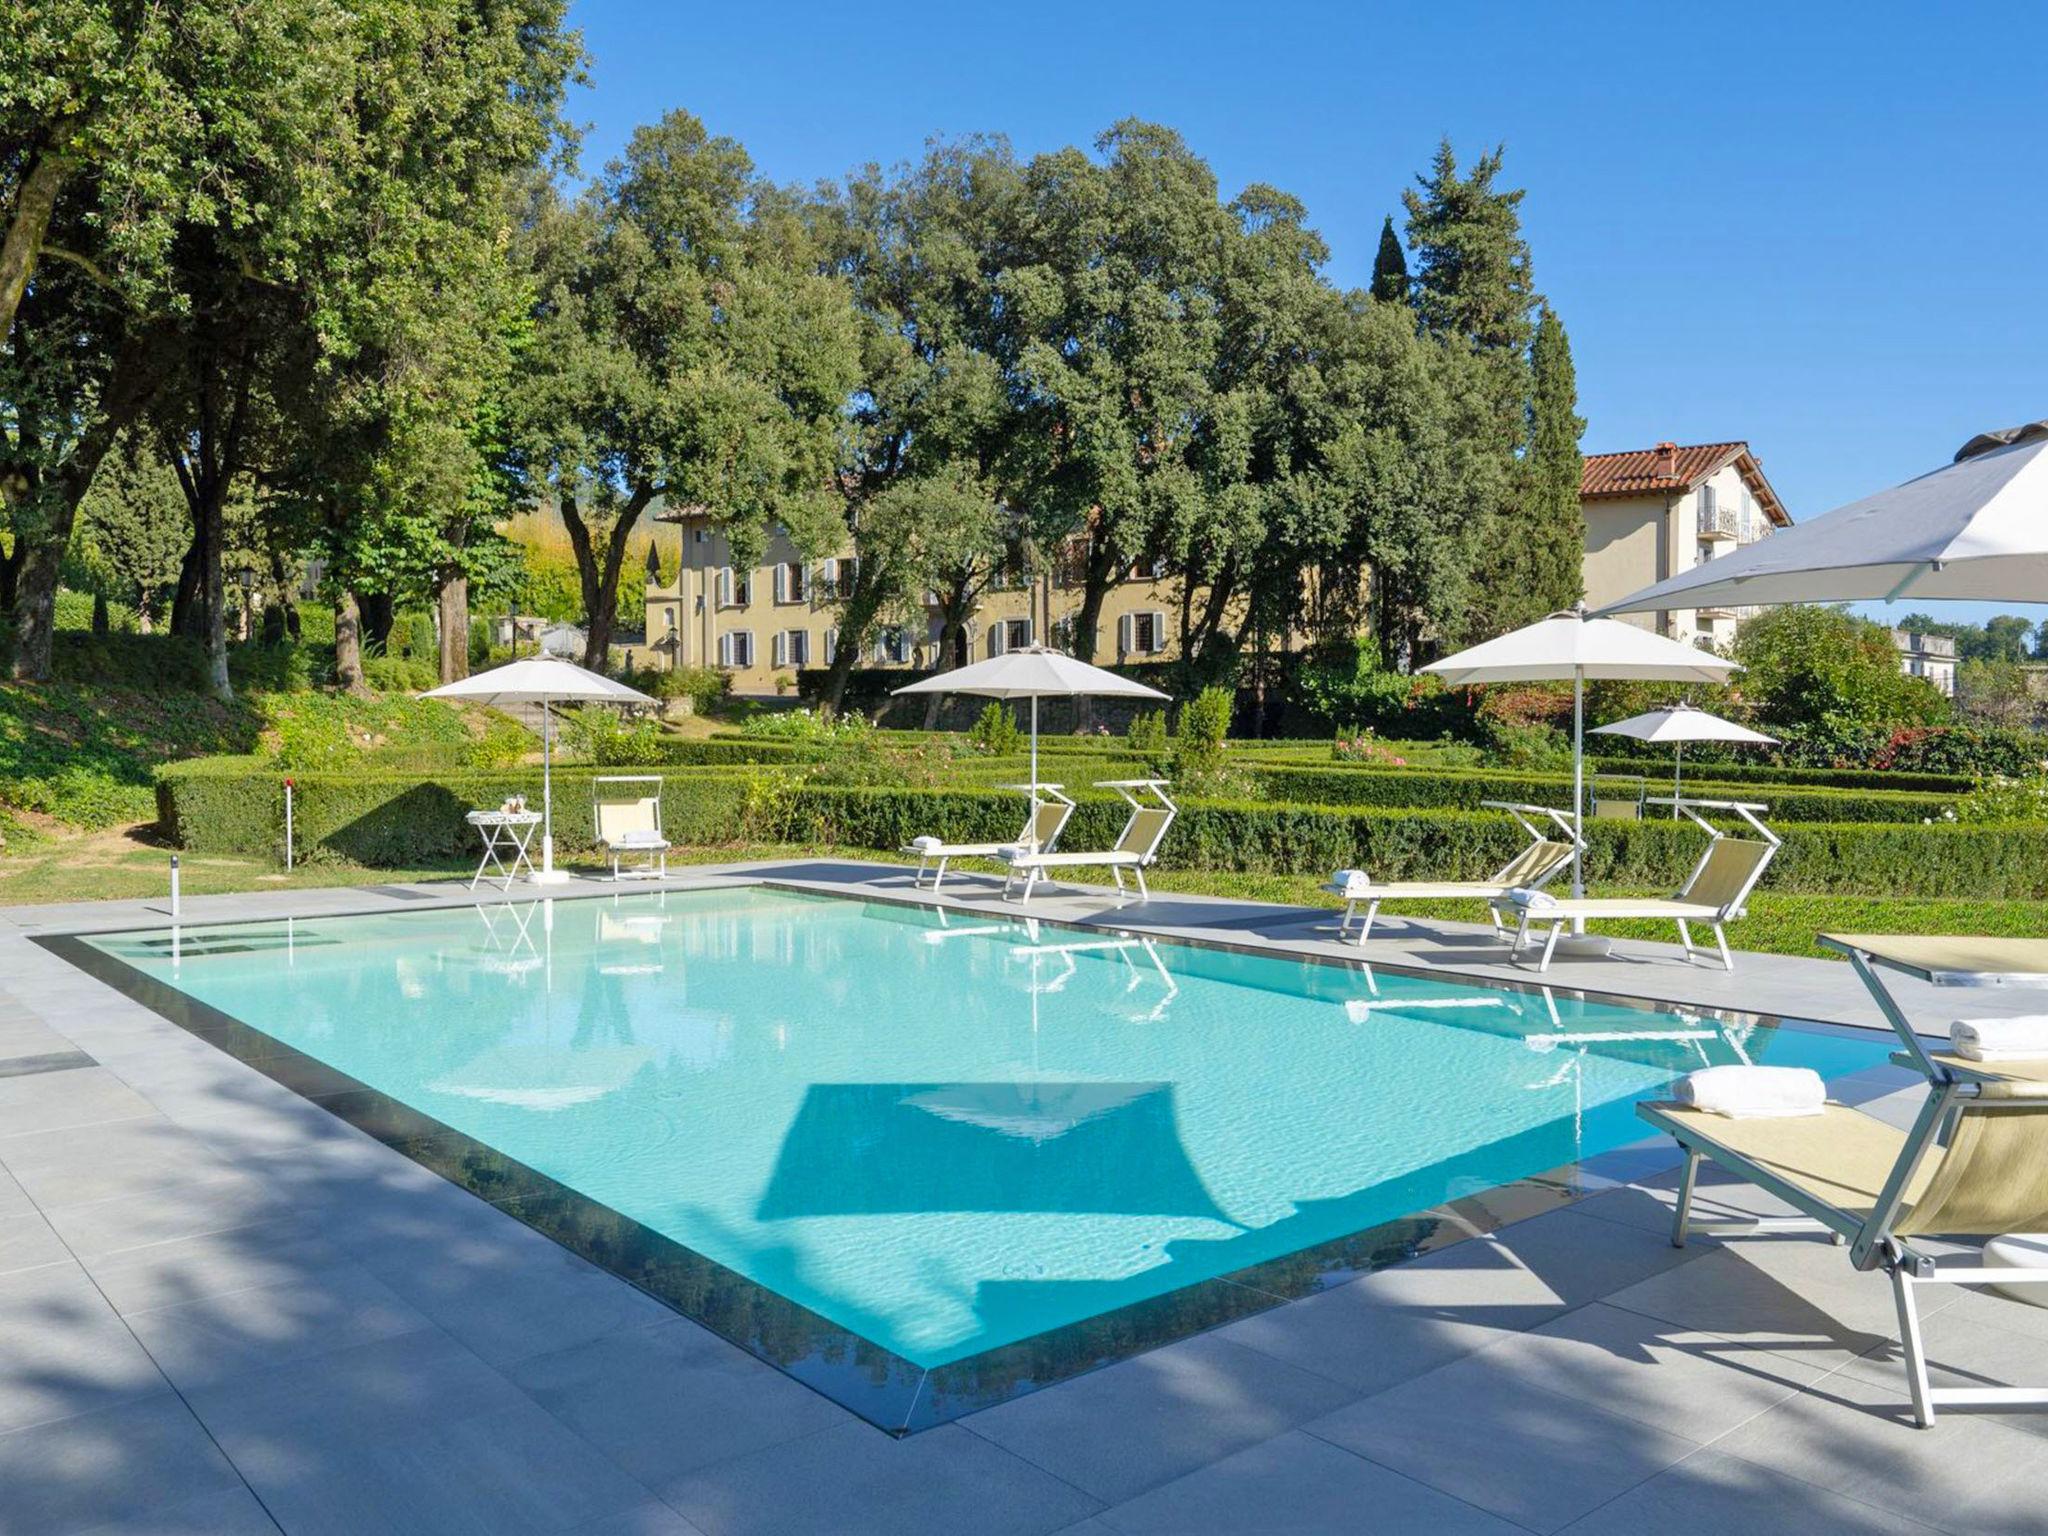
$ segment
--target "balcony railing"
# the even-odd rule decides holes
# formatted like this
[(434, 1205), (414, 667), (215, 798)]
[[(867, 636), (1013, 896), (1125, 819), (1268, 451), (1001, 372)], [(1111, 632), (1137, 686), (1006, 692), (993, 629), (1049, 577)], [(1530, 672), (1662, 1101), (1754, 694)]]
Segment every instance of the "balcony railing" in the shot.
[(1742, 520), (1739, 508), (1731, 506), (1701, 506), (1698, 511), (1698, 537), (1705, 539), (1729, 539), (1739, 541), (1742, 537)]

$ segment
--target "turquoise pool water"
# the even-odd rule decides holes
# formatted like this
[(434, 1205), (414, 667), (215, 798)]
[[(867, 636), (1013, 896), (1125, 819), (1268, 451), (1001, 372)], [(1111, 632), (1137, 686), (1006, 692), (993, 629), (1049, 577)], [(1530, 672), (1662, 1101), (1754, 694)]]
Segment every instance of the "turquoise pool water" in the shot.
[(922, 1367), (935, 1367), (1641, 1139), (1630, 1106), (1693, 1067), (1747, 1058), (1844, 1074), (1885, 1060), (1885, 1041), (1692, 1017), (1194, 947), (754, 887), (104, 936), (94, 947), (514, 1158)]

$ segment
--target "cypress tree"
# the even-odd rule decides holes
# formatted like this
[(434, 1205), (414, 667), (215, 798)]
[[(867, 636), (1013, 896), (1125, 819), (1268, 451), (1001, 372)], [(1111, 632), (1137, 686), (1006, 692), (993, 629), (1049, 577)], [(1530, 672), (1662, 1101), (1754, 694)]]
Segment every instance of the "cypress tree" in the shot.
[(1424, 329), (1435, 336), (1466, 338), (1477, 350), (1518, 353), (1528, 346), (1532, 332), (1530, 313), (1539, 299), (1533, 288), (1529, 250), (1520, 230), (1518, 209), (1524, 192), (1494, 187), (1505, 157), (1503, 147), (1477, 158), (1462, 177), (1450, 142), (1441, 141), (1428, 174), (1417, 177), (1417, 187), (1404, 191), (1408, 244), (1416, 256), (1415, 298)]
[(1394, 229), (1392, 217), (1388, 215), (1384, 221), (1371, 279), (1370, 293), (1373, 298), (1384, 302), (1405, 303), (1410, 296), (1410, 278), (1404, 249)]
[(1527, 492), (1523, 505), (1527, 527), (1523, 541), (1529, 556), (1527, 584), (1537, 615), (1574, 604), (1583, 594), (1584, 519), (1580, 496), (1583, 461), (1579, 443), (1586, 423), (1576, 412), (1575, 372), (1565, 327), (1546, 302), (1540, 308), (1531, 349), (1532, 389), (1526, 457)]

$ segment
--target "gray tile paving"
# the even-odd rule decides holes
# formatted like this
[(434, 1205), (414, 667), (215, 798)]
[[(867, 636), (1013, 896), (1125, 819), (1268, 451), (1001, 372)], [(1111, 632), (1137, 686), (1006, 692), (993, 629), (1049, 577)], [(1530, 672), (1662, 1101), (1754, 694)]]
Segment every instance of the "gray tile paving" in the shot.
[[(1708, 1530), (2041, 1531), (2048, 1417), (1946, 1413), (1932, 1432), (1906, 1427), (1888, 1287), (1821, 1241), (1667, 1242), (1672, 1158), (1654, 1143), (1601, 1158), (1589, 1198), (903, 1441), (891, 1438), (21, 940), (30, 929), (159, 925), (162, 915), (129, 903), (61, 910), (0, 909), (0, 1059), (83, 1049), (101, 1065), (0, 1080), (0, 1531), (589, 1532), (604, 1536), (935, 1530), (1023, 1533)], [(1553, 983), (1868, 1024), (1873, 1013), (1842, 966), (1746, 955), (1735, 978), (1677, 962), (1663, 946), (1621, 945), (1614, 961), (1560, 964)], [(1047, 916), (1359, 957), (1309, 930), (1325, 913), (1177, 897), (1119, 910), (1082, 891), (1045, 903)], [(1989, 1296), (1929, 1294), (1929, 1345), (1943, 1370), (1994, 1380), (2048, 1366), (2048, 1313)], [(1362, 958), (1451, 974), (1499, 974), (1498, 953), (1458, 924), (1394, 925)], [(465, 898), (442, 883), (414, 902), (344, 889), (193, 899), (190, 921), (417, 907)], [(1890, 1119), (1911, 1111), (1912, 1081), (1881, 1068), (1837, 1083), (1840, 1095)], [(814, 861), (770, 870), (778, 878), (906, 893), (900, 871)], [(1700, 1209), (1769, 1210), (1753, 1190), (1708, 1179)], [(962, 906), (986, 905), (987, 889), (962, 881)], [(674, 885), (727, 879), (700, 869)]]
[(690, 1321), (670, 1316), (667, 1322), (613, 1333), (585, 1344), (524, 1359), (508, 1369), (510, 1378), (564, 1423), (658, 1493), (702, 1467), (838, 1425), (847, 1417), (836, 1405)]
[(1557, 1394), (1493, 1367), (1488, 1352), (1445, 1366), (1304, 1426), (1307, 1432), (1534, 1531), (1555, 1531), (1682, 1459), (1701, 1443), (1610, 1411), (1586, 1399)]
[(1220, 1536), (1307, 1536), (1311, 1533), (1370, 1531), (1439, 1533), (1443, 1536), (1505, 1536), (1522, 1529), (1426, 1485), (1305, 1433), (1291, 1431), (1222, 1459), (1148, 1494), (1110, 1508), (1099, 1517), (1101, 1527), (1126, 1536), (1171, 1536), (1198, 1531)]
[(1354, 1395), (1340, 1384), (1213, 1335), (1175, 1344), (968, 1417), (965, 1427), (1106, 1502), (1118, 1502), (1331, 1411)]
[(1872, 1504), (1856, 1501), (1710, 1449), (1698, 1452), (1631, 1490), (1566, 1528), (1568, 1536), (1639, 1536), (1654, 1531), (1707, 1530), (1718, 1536), (1776, 1536), (1795, 1531), (1807, 1536), (1924, 1536), (1934, 1528)]

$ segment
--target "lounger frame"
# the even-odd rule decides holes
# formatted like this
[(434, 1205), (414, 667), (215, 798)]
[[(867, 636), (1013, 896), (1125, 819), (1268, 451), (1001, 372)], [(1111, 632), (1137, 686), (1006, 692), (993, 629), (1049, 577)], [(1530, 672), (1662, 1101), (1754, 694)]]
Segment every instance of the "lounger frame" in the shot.
[[(1122, 871), (1129, 870), (1135, 879), (1140, 902), (1150, 901), (1143, 870), (1156, 860), (1158, 851), (1180, 810), (1167, 792), (1169, 780), (1148, 778), (1097, 782), (1094, 787), (1112, 790), (1130, 805), (1130, 813), (1113, 849), (1098, 853), (1034, 852), (1005, 856), (1009, 865), (1002, 893), (1004, 899), (1028, 902), (1038, 882), (1049, 879), (1048, 867), (1103, 867), (1111, 871), (1121, 906), (1126, 895)], [(1143, 817), (1163, 812), (1144, 848), (1129, 847)], [(1017, 882), (1022, 879), (1021, 894), (1017, 893)], [(1147, 794), (1153, 803), (1139, 798)]]
[[(1535, 818), (1549, 818), (1561, 833), (1568, 848), (1584, 846), (1567, 810), (1525, 803), (1487, 800), (1480, 803), (1483, 808), (1506, 811), (1529, 837), (1529, 843), (1501, 873), (1506, 874), (1532, 847), (1550, 840)], [(1320, 931), (1334, 931), (1341, 941), (1347, 940), (1361, 945), (1367, 941), (1383, 901), (1405, 899), (1396, 894), (1376, 893), (1370, 888), (1354, 894), (1350, 888), (1328, 883), (1321, 888), (1346, 899), (1345, 911), (1337, 924)], [(1502, 917), (1491, 899), (1504, 895), (1511, 887), (1542, 888), (1571, 864), (1567, 855), (1533, 880), (1506, 882), (1498, 878), (1486, 881), (1461, 882), (1447, 881), (1443, 885), (1468, 885), (1470, 898), (1489, 901), (1488, 914), (1497, 935), (1503, 931)], [(1355, 939), (1350, 932), (1354, 922), (1360, 923)], [(1361, 921), (1358, 909), (1362, 904), (1365, 909)]]
[[(1610, 919), (1641, 916), (1674, 921), (1687, 962), (1717, 954), (1724, 970), (1733, 972), (1733, 958), (1725, 937), (1725, 925), (1745, 915), (1746, 902), (1781, 847), (1783, 840), (1758, 818), (1769, 808), (1757, 803), (1693, 799), (1681, 797), (1657, 797), (1644, 802), (1650, 805), (1668, 805), (1710, 833), (1708, 844), (1678, 892), (1635, 913), (1619, 908), (1594, 915)], [(1673, 902), (1682, 903), (1706, 870), (1716, 847), (1728, 835), (1700, 813), (1713, 809), (1737, 815), (1765, 841), (1765, 851), (1731, 898), (1710, 909), (1703, 904), (1699, 913), (1675, 917), (1660, 908)], [(1542, 908), (1518, 904), (1519, 915), (1509, 959), (1520, 964), (1530, 947), (1531, 928), (1548, 927), (1536, 968), (1547, 972), (1565, 924), (1583, 921), (1586, 914), (1574, 910), (1568, 902)], [(1693, 942), (1692, 924), (1707, 924), (1715, 941), (1713, 950)]]
[[(592, 799), (595, 842), (609, 859), (612, 881), (665, 878), (668, 843), (662, 831), (661, 793), (664, 779), (658, 775), (605, 775), (592, 779)], [(606, 787), (622, 785), (652, 785), (652, 794), (631, 796), (635, 800), (652, 800), (654, 832), (658, 841), (615, 844), (610, 841), (605, 824)], [(646, 854), (646, 864), (628, 871), (622, 868), (623, 858), (637, 854)], [(621, 804), (629, 797), (614, 794), (608, 799)]]
[[(949, 864), (954, 859), (965, 857), (999, 857), (1004, 849), (1032, 847), (1041, 852), (1053, 851), (1072, 815), (1076, 803), (1058, 784), (1040, 783), (1035, 785), (1007, 784), (992, 786), (999, 789), (1022, 791), (1033, 796), (1024, 826), (1016, 840), (1007, 844), (946, 844), (935, 850), (907, 846), (901, 851), (918, 855), (918, 867), (913, 877), (913, 887), (923, 888), (927, 872), (931, 874), (930, 889), (935, 892), (940, 889)], [(1051, 832), (1042, 841), (1035, 839), (1034, 834), (1041, 809), (1056, 805), (1061, 812)]]
[[(1694, 1124), (1673, 1116), (1674, 1104), (1639, 1104), (1640, 1118), (1673, 1136), (1685, 1156), (1670, 1233), (1673, 1246), (1684, 1247), (1690, 1234), (1739, 1237), (1777, 1233), (1825, 1233), (1836, 1245), (1846, 1245), (1855, 1270), (1884, 1270), (1892, 1285), (1914, 1422), (1930, 1428), (1940, 1407), (2048, 1407), (2048, 1386), (1935, 1387), (1929, 1376), (1917, 1294), (1927, 1286), (1998, 1287), (2048, 1285), (2048, 1271), (1986, 1265), (1973, 1258), (1939, 1257), (1894, 1231), (1922, 1166), (1949, 1146), (1962, 1114), (2048, 1113), (2048, 1084), (2017, 1082), (1990, 1067), (1976, 1076), (1947, 1065), (1931, 1054), (1878, 972), (1886, 969), (1940, 986), (2041, 986), (2048, 974), (1939, 972), (1890, 960), (1847, 941), (1822, 934), (1820, 943), (1845, 955), (1903, 1044), (1894, 1061), (1918, 1067), (1928, 1077), (1929, 1091), (1876, 1201), (1866, 1215), (1837, 1208), (1730, 1147), (1717, 1144)], [(1803, 1213), (1799, 1216), (1707, 1220), (1691, 1215), (1701, 1160), (1710, 1160)]]

